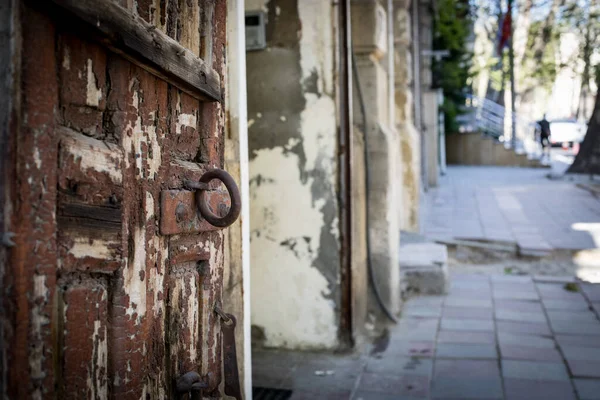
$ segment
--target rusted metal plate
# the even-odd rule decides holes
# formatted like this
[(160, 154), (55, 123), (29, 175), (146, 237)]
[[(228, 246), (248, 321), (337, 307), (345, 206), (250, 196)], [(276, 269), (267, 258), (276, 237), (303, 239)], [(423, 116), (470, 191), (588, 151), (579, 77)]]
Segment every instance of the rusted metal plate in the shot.
[(195, 235), (186, 235), (181, 237), (173, 237), (169, 242), (169, 261), (171, 265), (175, 265), (185, 263), (187, 262), (208, 261), (210, 257), (210, 240), (208, 239), (202, 240), (202, 238)]
[[(160, 230), (162, 235), (170, 235), (188, 233), (196, 233), (206, 231), (213, 231), (221, 228), (210, 225), (207, 221), (200, 216), (195, 198), (195, 192), (184, 190), (165, 190), (161, 192), (161, 211)], [(206, 194), (209, 205), (217, 214), (224, 215), (229, 207), (230, 201), (227, 194), (219, 191), (208, 191)]]

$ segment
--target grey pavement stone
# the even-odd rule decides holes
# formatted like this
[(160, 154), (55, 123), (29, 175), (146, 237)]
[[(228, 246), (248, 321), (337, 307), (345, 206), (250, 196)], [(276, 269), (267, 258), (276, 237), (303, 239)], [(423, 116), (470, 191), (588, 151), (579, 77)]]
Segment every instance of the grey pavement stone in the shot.
[(549, 326), (545, 323), (531, 323), (508, 321), (496, 321), (496, 325), (498, 332), (518, 333), (532, 335), (546, 336), (550, 336), (551, 332)]
[(455, 359), (435, 359), (435, 367), (434, 378), (454, 378), (458, 379), (466, 377), (475, 378), (500, 378), (500, 372), (497, 360), (477, 360)]
[(445, 302), (445, 306), (456, 307), (467, 307), (488, 308), (492, 308), (492, 300), (487, 298), (482, 299), (470, 298), (463, 298), (459, 297), (449, 296)]
[(533, 322), (546, 323), (546, 316), (542, 313), (527, 312), (515, 311), (511, 311), (504, 309), (498, 309), (495, 313), (495, 318), (499, 320), (515, 321), (522, 322)]
[(443, 310), (443, 317), (453, 319), (478, 319), (493, 320), (493, 314), (492, 309), (485, 308), (467, 307), (445, 307)]
[(600, 302), (600, 284), (581, 283), (580, 286), (583, 291), (588, 299), (592, 302)]
[(557, 343), (561, 346), (573, 345), (574, 346), (587, 347), (600, 348), (600, 339), (596, 336), (569, 335), (559, 335), (561, 334), (555, 336)]
[(553, 349), (557, 346), (553, 339), (544, 337), (524, 334), (503, 332), (498, 332), (498, 341), (501, 347), (502, 345), (517, 346), (524, 346), (532, 348)]
[(401, 318), (399, 324), (393, 328), (393, 333), (392, 338), (404, 340), (419, 340), (424, 341), (431, 340), (435, 340), (436, 335), (439, 323), (439, 319), (413, 318)]
[(469, 331), (473, 332), (478, 331), (494, 331), (494, 323), (488, 320), (468, 319), (460, 319), (442, 318), (441, 323), (441, 329), (447, 330), (462, 331)]
[(367, 391), (361, 390), (356, 392), (352, 399), (355, 400), (417, 400), (422, 398), (417, 397), (399, 396), (395, 394), (391, 393), (386, 393)]
[[(587, 347), (583, 347), (571, 345), (562, 345), (561, 349), (564, 355), (567, 360), (574, 360), (595, 361), (600, 362), (600, 348)], [(600, 340), (600, 338), (597, 339)]]
[(494, 299), (518, 300), (528, 300), (535, 301), (539, 300), (539, 296), (537, 292), (533, 291), (525, 291), (521, 292), (519, 291), (499, 290), (493, 289), (493, 295)]
[(534, 275), (533, 278), (535, 282), (548, 283), (563, 283), (561, 284), (570, 283), (574, 283), (578, 280), (573, 276), (562, 276), (540, 275)]
[(502, 399), (503, 395), (502, 386), (500, 377), (494, 378), (472, 378), (464, 377), (463, 379), (449, 378), (434, 378), (432, 382), (432, 399), (460, 399), (464, 400), (471, 399)]
[[(387, 348), (382, 356), (387, 357), (409, 356), (416, 357), (430, 357), (434, 355), (435, 343), (432, 341), (416, 341), (398, 340), (394, 338), (396, 340), (391, 340)], [(403, 338), (401, 334), (399, 338)]]
[(547, 313), (549, 321), (568, 321), (574, 323), (582, 322), (586, 322), (590, 323), (599, 322), (595, 314), (591, 311), (578, 311), (574, 310), (568, 311), (553, 310), (549, 310)]
[(550, 323), (553, 331), (558, 334), (588, 335), (600, 336), (600, 321), (596, 321), (595, 323), (590, 323), (577, 321), (575, 324), (573, 321), (563, 321), (551, 320)]
[(497, 310), (517, 311), (544, 314), (543, 305), (539, 302), (530, 301), (510, 300), (496, 300), (494, 303), (494, 308)]
[(600, 400), (600, 380), (580, 379), (574, 379), (573, 382), (580, 400)]
[(589, 310), (589, 304), (584, 300), (586, 299), (580, 298), (582, 299), (572, 300), (548, 299), (542, 299), (542, 303), (547, 310), (578, 310), (580, 311)]
[(491, 275), (491, 280), (493, 284), (496, 283), (528, 283), (532, 282), (532, 280), (531, 276), (527, 275)]
[(511, 282), (495, 281), (493, 284), (493, 289), (499, 291), (507, 291), (528, 292), (536, 292), (536, 288), (533, 282)]
[(412, 306), (414, 307), (404, 307), (401, 313), (402, 316), (416, 317), (421, 318), (436, 318), (441, 317), (442, 313), (442, 307), (430, 307), (422, 306), (418, 307)]
[(539, 361), (562, 362), (562, 358), (558, 350), (551, 348), (530, 347), (505, 344), (500, 344), (500, 352), (502, 359), (522, 360)]
[(294, 390), (289, 400), (320, 400), (318, 399), (326, 400), (346, 400), (350, 398), (351, 394), (351, 390), (344, 389), (340, 390), (330, 391), (325, 391), (318, 389), (311, 390)]
[(426, 376), (415, 376), (417, 375), (402, 376), (383, 374), (364, 373), (359, 383), (358, 391), (379, 392), (394, 394), (399, 397), (404, 396), (410, 396), (418, 398), (427, 398), (429, 395), (430, 377)]
[(571, 360), (567, 360), (567, 363), (571, 372), (574, 377), (585, 378), (600, 378), (600, 362), (593, 361)]
[(447, 260), (448, 259), (446, 246), (434, 243), (427, 243), (411, 243), (400, 246), (399, 259), (400, 271), (404, 282), (408, 289), (416, 293), (431, 294), (443, 294), (447, 292), (449, 279)]
[(438, 343), (463, 343), (486, 344), (491, 344), (495, 343), (495, 336), (493, 332), (478, 332), (456, 331), (449, 331), (441, 330), (438, 334), (437, 339)]
[(556, 381), (569, 381), (569, 376), (566, 368), (563, 363), (557, 363), (530, 361), (510, 360), (505, 360), (503, 359), (501, 363), (502, 367), (502, 373), (505, 378), (526, 379)]
[(381, 358), (369, 358), (366, 368), (366, 372), (399, 375), (410, 375), (431, 376), (433, 368), (433, 362), (431, 358), (413, 357), (396, 357), (398, 356), (388, 357), (385, 356)]
[(452, 358), (475, 359), (494, 359), (498, 357), (495, 344), (480, 344), (448, 343), (438, 343), (436, 350), (436, 358)]
[(517, 379), (512, 378), (504, 380), (505, 394), (505, 400), (574, 400), (576, 399), (572, 385), (569, 381), (541, 381), (525, 379)]
[(419, 296), (417, 297), (413, 297), (406, 301), (404, 305), (405, 308), (410, 307), (441, 307), (445, 299), (445, 296)]

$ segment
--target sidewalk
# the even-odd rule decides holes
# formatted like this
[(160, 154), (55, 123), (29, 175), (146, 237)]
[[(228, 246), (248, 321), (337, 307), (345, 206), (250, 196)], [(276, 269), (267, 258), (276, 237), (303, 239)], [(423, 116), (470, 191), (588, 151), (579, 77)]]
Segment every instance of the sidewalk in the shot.
[(267, 391), (256, 389), (255, 399), (360, 399), (369, 400), (452, 399), (518, 399), (539, 400), (600, 399), (600, 285), (576, 283), (570, 278), (542, 278), (535, 280), (529, 276), (491, 275), (453, 275), (450, 292), (447, 296), (419, 297), (406, 302), (401, 321), (391, 329), (389, 336), (380, 340), (369, 354), (341, 355), (272, 351), (265, 350), (253, 352), (253, 379), (255, 387), (287, 389), (266, 397)]
[(600, 201), (589, 192), (570, 182), (548, 180), (545, 171), (537, 169), (497, 167), (464, 167), (454, 166), (448, 168), (447, 175), (441, 178), (439, 187), (431, 189), (424, 198), (421, 224), (423, 234), (433, 239), (446, 240), (462, 239), (512, 243), (517, 244), (523, 253), (542, 253), (557, 250), (580, 250), (600, 247)]

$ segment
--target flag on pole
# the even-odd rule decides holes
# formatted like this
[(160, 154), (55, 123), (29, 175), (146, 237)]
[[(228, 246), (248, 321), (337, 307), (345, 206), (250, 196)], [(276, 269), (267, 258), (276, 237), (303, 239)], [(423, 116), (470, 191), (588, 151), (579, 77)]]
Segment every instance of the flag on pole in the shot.
[(511, 12), (506, 12), (499, 22), (499, 37), (497, 50), (499, 56), (502, 54), (502, 50), (506, 47), (511, 34), (512, 22)]

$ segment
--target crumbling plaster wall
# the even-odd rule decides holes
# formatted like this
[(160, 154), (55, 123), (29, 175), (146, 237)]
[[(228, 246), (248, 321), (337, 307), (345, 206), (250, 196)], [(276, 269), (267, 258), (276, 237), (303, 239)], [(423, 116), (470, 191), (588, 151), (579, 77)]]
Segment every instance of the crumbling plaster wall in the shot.
[(394, 35), (395, 41), (394, 54), (395, 76), (395, 122), (400, 136), (402, 157), (402, 204), (404, 212), (402, 214), (401, 229), (411, 231), (418, 231), (419, 221), (420, 173), (420, 133), (415, 126), (413, 83), (413, 55), (415, 47), (413, 40), (410, 10), (411, 0), (395, 0), (394, 5)]
[[(388, 20), (389, 2), (372, 0), (353, 0), (351, 4), (353, 49), (355, 53), (359, 79), (361, 83), (363, 100), (366, 110), (367, 149), (369, 169), (369, 208), (368, 212), (371, 260), (373, 266), (376, 283), (379, 287), (383, 301), (394, 314), (400, 311), (400, 281), (398, 261), (398, 253), (402, 203), (401, 189), (402, 185), (402, 163), (400, 149), (400, 137), (393, 121), (395, 116), (390, 94), (393, 90), (393, 81), (389, 78), (394, 75), (388, 57), (393, 46), (388, 37), (391, 27)], [(381, 317), (381, 311), (375, 299), (371, 298), (368, 305), (372, 316)], [(360, 100), (355, 97), (354, 106), (354, 121), (361, 121)]]
[(337, 179), (337, 116), (334, 87), (336, 19), (331, 2), (319, 0), (248, 0), (245, 10), (263, 10), (266, 14), (267, 50), (247, 52), (248, 112), (250, 172), (251, 244), (251, 291), (253, 339), (260, 339), (265, 346), (302, 349), (335, 347), (338, 343), (338, 321), (340, 269), (338, 219), (339, 212), (336, 189)]

